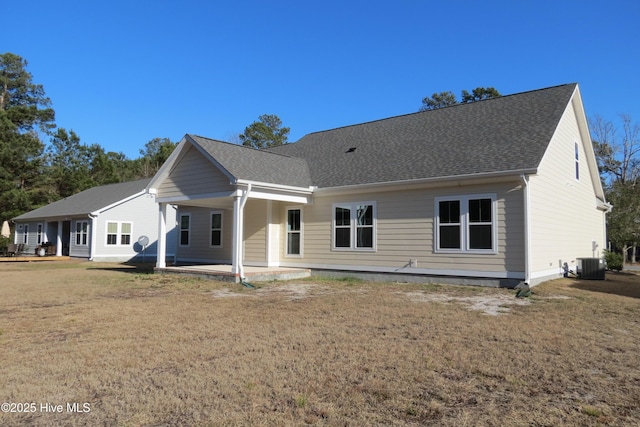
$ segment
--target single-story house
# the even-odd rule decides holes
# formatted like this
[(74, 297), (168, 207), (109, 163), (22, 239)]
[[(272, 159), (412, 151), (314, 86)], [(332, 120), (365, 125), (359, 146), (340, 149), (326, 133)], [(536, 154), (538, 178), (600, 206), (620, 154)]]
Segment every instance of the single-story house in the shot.
[[(95, 261), (128, 261), (139, 259), (155, 260), (157, 253), (158, 215), (158, 206), (153, 197), (144, 190), (151, 179), (105, 185), (89, 189), (13, 218), (15, 225), (14, 243), (25, 245), (25, 252), (35, 253), (37, 248), (43, 246), (55, 246), (55, 255), (85, 258)], [(175, 210), (168, 209), (165, 242), (169, 242), (169, 257), (173, 254), (176, 243)]]
[[(562, 276), (566, 269), (575, 269), (578, 257), (601, 257), (605, 246), (605, 214), (612, 208), (605, 200), (578, 84), (569, 84), (420, 112), (308, 134), (295, 143), (259, 150), (187, 134), (146, 188), (160, 205), (159, 254), (165, 254), (164, 224), (168, 224), (169, 205), (177, 205), (178, 242), (176, 256), (178, 263), (231, 264), (233, 273), (243, 278), (243, 266), (299, 267), (330, 274), (382, 276), (396, 280), (429, 280), (511, 286), (523, 281), (531, 285)], [(158, 257), (157, 269), (167, 268), (163, 256)]]

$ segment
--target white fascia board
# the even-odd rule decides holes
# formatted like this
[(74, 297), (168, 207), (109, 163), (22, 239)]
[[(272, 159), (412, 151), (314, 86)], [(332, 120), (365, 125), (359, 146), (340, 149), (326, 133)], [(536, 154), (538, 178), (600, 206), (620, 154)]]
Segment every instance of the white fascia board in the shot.
[(249, 194), (249, 198), (256, 199), (260, 199), (286, 202), (300, 204), (309, 204), (311, 200), (311, 195), (300, 195), (290, 194), (275, 192), (271, 192), (257, 191), (253, 189)]
[(222, 198), (231, 197), (237, 195), (235, 191), (227, 191), (225, 192), (221, 192), (207, 193), (191, 195), (175, 196), (171, 197), (157, 198), (155, 202), (162, 203), (175, 203), (193, 200), (207, 199), (216, 198)]
[(233, 184), (240, 185), (251, 185), (253, 192), (256, 188), (278, 190), (297, 193), (308, 194), (312, 194), (316, 187), (303, 187), (291, 186), (280, 184), (268, 183), (242, 179), (238, 179), (231, 183)]

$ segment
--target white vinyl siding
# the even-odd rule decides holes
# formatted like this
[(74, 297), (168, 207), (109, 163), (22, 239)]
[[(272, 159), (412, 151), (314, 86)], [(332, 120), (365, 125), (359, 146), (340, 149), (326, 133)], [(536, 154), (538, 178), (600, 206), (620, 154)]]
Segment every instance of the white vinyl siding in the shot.
[[(574, 106), (570, 103), (564, 114), (543, 158), (537, 174), (530, 178), (531, 245), (532, 273), (533, 278), (553, 275), (560, 278), (562, 271), (562, 266), (565, 262), (572, 268), (575, 264), (578, 257), (601, 257), (606, 246), (605, 238), (604, 213), (597, 209), (593, 178), (590, 167), (585, 146), (591, 150), (589, 133), (579, 127)], [(593, 251), (593, 241), (598, 247)], [(579, 170), (579, 180), (575, 173)]]
[[(96, 223), (96, 252), (92, 258), (97, 261), (128, 261), (134, 258), (141, 260), (144, 252), (145, 262), (154, 261), (157, 253), (158, 215), (158, 206), (153, 196), (147, 194), (143, 194), (136, 197), (99, 214)], [(172, 257), (176, 254), (177, 240), (176, 209), (170, 205), (167, 209), (167, 240), (166, 251), (168, 257)], [(116, 225), (114, 238), (117, 244), (107, 244), (108, 223), (121, 224), (119, 230)], [(146, 236), (150, 242), (144, 247), (137, 242), (142, 236)], [(88, 252), (83, 255), (76, 251), (74, 256), (87, 256)], [(123, 224), (130, 224), (130, 229), (125, 225), (122, 230)]]

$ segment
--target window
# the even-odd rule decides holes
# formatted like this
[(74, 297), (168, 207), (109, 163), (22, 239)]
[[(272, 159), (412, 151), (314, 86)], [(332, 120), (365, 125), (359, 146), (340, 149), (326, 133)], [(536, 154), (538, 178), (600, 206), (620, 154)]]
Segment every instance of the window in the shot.
[(300, 208), (291, 208), (287, 210), (287, 240), (286, 255), (302, 256), (302, 212)]
[(43, 224), (37, 224), (37, 244), (39, 245), (43, 243)]
[(190, 242), (190, 222), (191, 214), (180, 214), (180, 238), (179, 242), (180, 246), (189, 246)]
[(123, 245), (130, 245), (131, 243), (131, 232), (132, 224), (127, 222), (119, 224), (121, 225), (120, 244)]
[(375, 202), (365, 202), (361, 203), (337, 204), (333, 206), (334, 215), (333, 228), (333, 249), (339, 249), (364, 250), (375, 250), (375, 229), (376, 207)]
[(116, 222), (107, 222), (107, 240), (106, 244), (109, 245), (117, 245), (118, 225)]
[(131, 244), (132, 223), (128, 222), (107, 222), (107, 238), (106, 245), (118, 245), (127, 246)]
[(75, 244), (79, 246), (86, 246), (88, 239), (88, 221), (76, 221), (75, 238)]
[(222, 247), (222, 212), (211, 212), (211, 229), (210, 246), (215, 247)]
[(578, 180), (579, 180), (579, 146), (577, 142), (575, 144), (575, 179)]
[(489, 195), (483, 195), (436, 198), (435, 204), (436, 210), (436, 251), (449, 252), (465, 252), (496, 253), (496, 220), (495, 215), (496, 197), (493, 193)]
[(24, 225), (23, 236), (23, 243), (26, 244), (28, 243), (28, 241), (29, 225), (27, 224)]

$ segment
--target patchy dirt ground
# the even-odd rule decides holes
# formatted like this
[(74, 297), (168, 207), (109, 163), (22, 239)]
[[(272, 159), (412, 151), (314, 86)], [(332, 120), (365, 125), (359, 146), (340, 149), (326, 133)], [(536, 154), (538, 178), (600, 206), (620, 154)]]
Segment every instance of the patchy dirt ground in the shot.
[[(36, 403), (37, 412), (0, 412), (1, 426), (170, 425), (209, 426), (339, 426), (640, 426), (640, 347), (640, 275), (610, 273), (605, 281), (558, 280), (535, 287), (531, 298), (517, 299), (513, 290), (471, 287), (330, 280), (317, 277), (291, 282), (256, 283), (257, 289), (246, 289), (240, 285), (181, 277), (157, 276), (127, 266), (89, 263), (0, 265), (0, 403)], [(89, 404), (90, 413), (67, 412), (66, 403)], [(41, 402), (64, 406), (64, 413), (48, 413), (39, 409)]]

